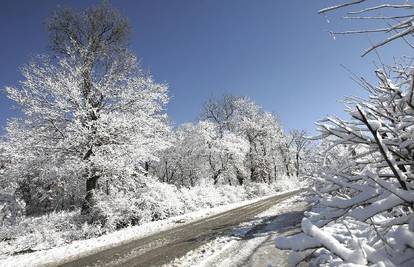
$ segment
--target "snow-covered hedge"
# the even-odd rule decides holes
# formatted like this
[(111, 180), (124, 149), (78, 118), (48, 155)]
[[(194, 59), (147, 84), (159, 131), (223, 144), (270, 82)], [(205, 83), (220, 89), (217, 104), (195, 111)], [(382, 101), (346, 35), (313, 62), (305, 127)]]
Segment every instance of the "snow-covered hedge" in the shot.
[[(237, 202), (274, 193), (280, 191), (288, 190), (299, 186), (298, 179), (294, 177), (281, 177), (281, 183), (267, 184), (259, 184), (253, 183), (242, 186), (236, 186), (222, 185), (218, 186), (208, 185), (197, 186), (189, 188), (178, 188), (174, 185), (153, 181), (139, 192), (118, 192), (112, 191), (110, 195), (99, 194), (96, 214), (91, 214), (100, 216), (100, 220), (94, 220), (93, 224), (88, 224), (88, 217), (80, 214), (80, 210), (53, 212), (45, 215), (34, 217), (24, 217), (14, 224), (0, 228), (0, 256), (46, 249), (66, 244), (76, 240), (85, 239), (101, 235), (129, 225), (135, 225), (179, 215), (198, 210)], [(282, 182), (287, 179), (292, 180), (291, 187), (286, 187), (287, 183)]]
[(206, 184), (187, 188), (186, 187), (178, 188), (174, 185), (156, 181), (152, 181), (140, 192), (129, 192), (127, 193), (119, 192), (109, 195), (100, 194), (100, 200), (97, 207), (101, 213), (105, 227), (111, 230), (120, 228), (130, 225), (134, 225), (166, 218), (205, 208), (209, 208), (267, 195), (280, 191), (290, 190), (298, 187), (299, 183), (297, 177), (280, 177), (280, 182), (271, 184), (257, 183), (250, 183), (243, 186), (235, 186), (225, 185), (215, 186), (210, 184)]
[[(414, 177), (413, 173), (414, 151), (414, 82), (411, 65), (400, 64), (390, 69), (376, 71), (379, 82), (375, 87), (362, 78), (360, 82), (370, 94), (366, 101), (357, 97), (347, 99), (348, 111), (352, 118), (348, 121), (330, 117), (319, 123), (319, 129), (328, 144), (328, 153), (324, 159), (325, 164), (315, 182), (314, 191), (316, 196), (313, 208), (302, 221), (302, 233), (287, 237), (277, 238), (276, 243), (278, 248), (294, 250), (290, 257), (290, 264), (294, 265), (305, 259), (315, 266), (323, 264), (338, 266), (414, 266)], [(397, 78), (390, 79), (390, 73)], [(335, 154), (329, 148), (336, 148)]]

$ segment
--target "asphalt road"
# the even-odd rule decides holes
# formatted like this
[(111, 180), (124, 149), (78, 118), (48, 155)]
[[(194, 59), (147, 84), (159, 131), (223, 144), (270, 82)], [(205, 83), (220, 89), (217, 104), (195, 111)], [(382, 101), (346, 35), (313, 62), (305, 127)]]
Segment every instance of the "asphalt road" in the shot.
[(130, 242), (117, 247), (105, 250), (64, 264), (59, 266), (75, 267), (82, 266), (140, 266), (144, 267), (151, 266), (158, 266), (167, 263), (176, 258), (184, 255), (188, 252), (219, 236), (230, 234), (233, 227), (243, 222), (249, 221), (256, 215), (268, 209), (279, 202), (292, 196), (299, 193), (301, 190), (296, 191), (276, 196), (218, 214), (187, 224), (136, 240)]

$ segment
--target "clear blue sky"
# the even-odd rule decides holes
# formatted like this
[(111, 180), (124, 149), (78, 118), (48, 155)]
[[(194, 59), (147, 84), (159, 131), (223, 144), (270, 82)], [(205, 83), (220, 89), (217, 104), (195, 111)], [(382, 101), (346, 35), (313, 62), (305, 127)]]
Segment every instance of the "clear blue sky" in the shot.
[[(339, 1), (300, 0), (208, 0), (124, 0), (112, 1), (112, 5), (128, 17), (133, 29), (131, 48), (141, 58), (144, 68), (150, 71), (157, 81), (169, 83), (171, 100), (167, 112), (176, 124), (196, 119), (205, 100), (210, 97), (228, 93), (247, 96), (267, 110), (277, 113), (285, 128), (303, 128), (313, 131), (315, 121), (329, 114), (343, 115), (343, 105), (338, 101), (347, 95), (364, 93), (350, 80), (349, 75), (339, 64), (343, 64), (358, 74), (372, 78), (374, 54), (362, 59), (359, 53), (369, 45), (367, 37), (342, 37), (335, 40), (328, 34), (329, 30), (351, 28), (335, 14), (329, 16), (330, 24), (324, 17), (317, 14), (316, 10)], [(21, 77), (18, 69), (35, 55), (46, 51), (47, 39), (44, 23), (45, 18), (58, 6), (86, 7), (100, 2), (89, 0), (63, 1), (41, 0), (1, 0), (0, 5), (0, 88), (16, 84)], [(12, 108), (12, 103), (0, 92), (0, 134), (8, 118), (17, 114)], [(403, 43), (397, 43), (381, 51), (384, 61), (390, 62), (393, 55), (399, 56), (408, 51)]]

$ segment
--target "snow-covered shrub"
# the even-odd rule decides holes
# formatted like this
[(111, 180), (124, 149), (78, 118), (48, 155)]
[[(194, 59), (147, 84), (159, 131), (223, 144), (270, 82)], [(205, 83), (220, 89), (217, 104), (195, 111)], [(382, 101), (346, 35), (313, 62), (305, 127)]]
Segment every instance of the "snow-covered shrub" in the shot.
[(255, 197), (268, 195), (273, 193), (273, 192), (293, 190), (294, 189), (301, 188), (303, 185), (296, 176), (291, 176), (283, 175), (276, 178), (275, 182), (270, 184), (266, 183), (249, 183), (244, 186), (247, 194), (250, 199)]
[(36, 250), (41, 250), (63, 245), (79, 239), (85, 239), (101, 235), (103, 232), (99, 224), (87, 224), (82, 216), (79, 215), (79, 210), (69, 212), (53, 212), (45, 215), (34, 217), (26, 217), (15, 224), (0, 228), (0, 254), (11, 254), (35, 251)]
[(275, 182), (270, 185), (274, 186), (276, 191), (287, 191), (297, 189), (306, 186), (308, 181), (303, 177), (302, 177), (282, 175), (277, 177)]
[(14, 196), (9, 194), (4, 194), (0, 193), (0, 225), (1, 227), (5, 227), (9, 225), (16, 224), (24, 215), (24, 209), (25, 205), (24, 202), (18, 199)]
[[(295, 177), (288, 177), (293, 185), (291, 187), (287, 187), (282, 177), (282, 183), (276, 182), (271, 184), (263, 183), (249, 183), (242, 186), (238, 186), (222, 185), (216, 186), (209, 184), (187, 188), (180, 188), (180, 197), (184, 204), (186, 211), (197, 210), (195, 209), (213, 207), (223, 205), (254, 198), (273, 194), (276, 192), (293, 189), (299, 187), (299, 183), (294, 183), (298, 179)], [(278, 177), (276, 181), (280, 181)]]
[[(414, 84), (411, 65), (401, 64), (391, 69), (375, 71), (379, 82), (375, 87), (362, 78), (360, 82), (370, 94), (367, 100), (359, 98), (350, 98), (346, 100), (348, 113), (353, 117), (349, 120), (345, 120), (329, 117), (318, 124), (321, 135), (326, 141), (328, 151), (332, 148), (336, 148), (335, 153), (329, 152), (324, 159), (325, 164), (314, 183), (314, 191), (317, 196), (312, 210), (306, 213), (306, 217), (302, 221), (302, 233), (287, 237), (277, 238), (276, 245), (280, 248), (294, 250), (289, 261), (293, 265), (310, 255), (314, 257), (309, 261), (313, 264), (343, 265), (347, 267), (351, 264), (383, 266), (414, 266), (414, 216), (413, 212), (414, 194), (414, 178), (412, 166), (414, 159)], [(390, 72), (395, 78), (390, 78)]]
[[(0, 190), (11, 195), (15, 198), (24, 201), (26, 215), (39, 215), (54, 211), (67, 210), (79, 207), (83, 200), (85, 192), (84, 187), (84, 182), (82, 178), (82, 167), (81, 162), (74, 160), (63, 161), (60, 157), (47, 158), (42, 155), (31, 155), (28, 153), (17, 153), (16, 148), (20, 146), (29, 147), (34, 144), (26, 143), (19, 143), (11, 138), (1, 140), (0, 146), (3, 150), (2, 155), (8, 160), (0, 172)], [(26, 142), (27, 138), (24, 136), (15, 136), (19, 141)], [(15, 129), (19, 135), (23, 133)], [(10, 127), (16, 126), (11, 123)]]
[[(218, 187), (218, 191), (219, 190), (221, 195), (225, 198), (227, 203), (234, 203), (243, 200), (248, 199), (248, 195), (245, 189), (245, 186), (235, 186), (225, 185)], [(270, 192), (275, 194), (275, 191)], [(256, 197), (259, 196), (258, 194)]]
[(139, 223), (141, 219), (142, 213), (136, 204), (137, 199), (135, 197), (133, 193), (117, 192), (115, 194), (107, 195), (103, 193), (97, 194), (97, 205), (94, 211), (91, 215), (95, 217), (95, 221), (100, 221), (107, 229), (113, 230), (128, 226), (129, 225), (135, 225)]
[[(242, 201), (275, 193), (281, 190), (277, 183), (272, 184), (252, 183), (241, 186), (219, 185), (214, 186), (210, 183), (188, 188), (184, 187), (178, 188), (174, 185), (154, 181), (151, 177), (147, 177), (147, 183), (141, 188), (129, 191), (117, 190), (111, 186), (109, 193), (101, 192), (97, 194), (97, 203), (92, 213), (82, 216), (79, 209), (70, 212), (64, 211), (50, 213), (40, 216), (29, 216), (21, 219), (15, 223), (0, 228), (0, 254), (13, 254), (45, 249), (63, 245), (74, 241), (98, 236), (124, 227), (141, 224), (174, 216), (198, 210)], [(94, 216), (94, 220), (90, 220), (89, 216)]]
[(249, 198), (243, 186), (233, 186), (225, 185), (215, 186), (209, 185), (211, 186), (204, 186), (202, 189), (200, 186), (199, 193), (200, 191), (199, 203), (203, 203), (201, 204), (208, 207), (213, 207), (232, 203), (244, 200)]
[(102, 193), (99, 194), (97, 208), (98, 210), (96, 216), (102, 216), (103, 225), (110, 229), (118, 229), (130, 225), (135, 225), (166, 218), (184, 213), (184, 204), (180, 198), (180, 192), (174, 185), (163, 183), (156, 181), (152, 181), (143, 188), (128, 192), (120, 190), (111, 192), (109, 195)]
[(164, 183), (154, 181), (148, 188), (149, 189), (144, 191), (139, 198), (138, 207), (147, 212), (150, 215), (144, 219), (142, 222), (154, 221), (177, 215), (184, 213), (184, 206), (179, 196), (179, 192), (176, 186)]
[[(191, 188), (183, 195), (188, 197), (188, 196), (192, 195), (193, 197), (194, 204), (196, 207), (205, 208), (209, 208), (217, 206), (227, 204), (229, 200), (225, 198), (221, 192), (221, 186), (216, 186), (209, 184), (204, 184), (206, 185), (202, 185)], [(186, 191), (185, 189), (181, 189), (183, 193), (184, 192)]]
[(256, 196), (263, 196), (269, 194), (272, 190), (272, 186), (268, 184), (264, 183), (250, 183), (244, 186), (247, 194), (249, 198), (253, 198)]
[[(187, 212), (192, 211), (199, 209), (212, 207), (214, 205), (211, 202), (210, 198), (206, 198), (206, 194), (205, 191), (212, 191), (211, 188), (215, 188), (214, 186), (210, 186), (206, 185), (207, 186), (197, 186), (189, 188), (183, 187), (179, 189), (180, 191), (180, 199), (181, 197), (183, 204), (184, 202), (184, 208)], [(217, 200), (219, 194), (215, 194), (215, 190), (211, 193), (214, 193)]]

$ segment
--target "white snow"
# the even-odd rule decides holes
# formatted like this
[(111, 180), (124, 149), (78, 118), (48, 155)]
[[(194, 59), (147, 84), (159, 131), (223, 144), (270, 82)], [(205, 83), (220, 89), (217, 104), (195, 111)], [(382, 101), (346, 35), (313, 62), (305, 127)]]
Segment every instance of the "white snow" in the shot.
[[(328, 249), (343, 259), (352, 263), (359, 264), (366, 264), (367, 261), (365, 256), (361, 250), (352, 250), (343, 246), (340, 242), (316, 226), (312, 224), (310, 220), (306, 218), (303, 218), (302, 223), (302, 228), (304, 233), (310, 236), (314, 237), (320, 242)], [(351, 243), (356, 246), (358, 244), (355, 242)]]
[[(296, 231), (299, 226), (293, 226), (295, 220), (300, 221), (301, 215), (305, 205), (300, 196), (290, 198), (255, 216), (254, 220), (244, 223), (234, 228), (231, 235), (219, 237), (186, 254), (186, 255), (163, 266), (166, 267), (172, 266), (189, 267), (196, 266), (200, 267), (215, 266), (227, 267), (244, 265), (255, 266), (282, 266), (287, 264), (287, 253), (276, 248), (273, 241), (276, 236), (287, 234), (292, 231)], [(264, 227), (256, 230), (257, 225), (264, 225)], [(252, 234), (251, 229), (255, 229)], [(266, 219), (270, 220), (265, 222)]]
[[(49, 250), (39, 251), (22, 255), (8, 257), (0, 260), (0, 266), (12, 266), (16, 267), (23, 266), (42, 266), (50, 264), (60, 264), (110, 248), (118, 246), (155, 233), (173, 228), (179, 225), (180, 226), (217, 214), (239, 207), (259, 201), (268, 198), (275, 196), (273, 195), (217, 207), (204, 209), (179, 216), (174, 217), (137, 226), (130, 227), (105, 235), (99, 237), (86, 240), (76, 241), (68, 245), (54, 248)], [(279, 194), (288, 192), (288, 191)]]

